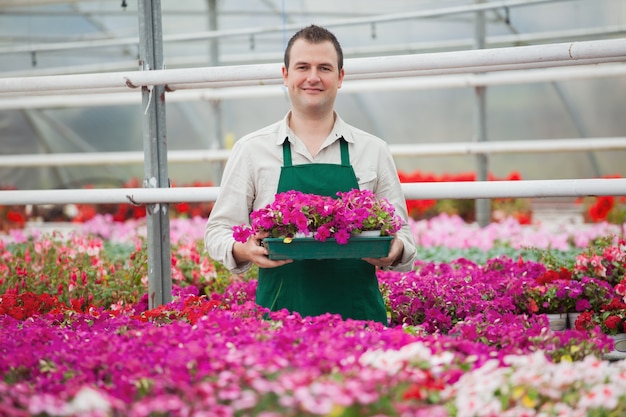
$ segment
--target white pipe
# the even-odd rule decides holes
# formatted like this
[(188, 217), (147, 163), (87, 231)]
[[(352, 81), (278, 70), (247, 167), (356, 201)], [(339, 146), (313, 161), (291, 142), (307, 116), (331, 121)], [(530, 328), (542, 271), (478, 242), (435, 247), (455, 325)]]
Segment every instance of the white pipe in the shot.
[(626, 137), (569, 139), (545, 140), (505, 141), (472, 142), (416, 144), (412, 145), (389, 145), (392, 154), (398, 157), (415, 156), (419, 157), (428, 156), (441, 156), (487, 154), (535, 153), (600, 151), (613, 150), (626, 150)]
[[(472, 77), (479, 81), (465, 81), (447, 84), (444, 80), (442, 86), (446, 88), (451, 87), (461, 87), (473, 85), (484, 85), (483, 79), (488, 80), (491, 72), (507, 72), (510, 78), (512, 73), (516, 77), (529, 71), (540, 69), (546, 70), (547, 77), (541, 75), (540, 71), (536, 71), (531, 81), (551, 80), (550, 72), (575, 66), (588, 66), (609, 65), (609, 63), (622, 63), (626, 61), (626, 57), (622, 56), (608, 57), (575, 60), (556, 63), (551, 61), (489, 65), (481, 66), (470, 66), (443, 68), (393, 71), (390, 67), (380, 72), (369, 72), (347, 73), (344, 78), (345, 83), (365, 80), (410, 78), (434, 76), (457, 75), (461, 74), (466, 77)], [(192, 89), (205, 88), (216, 88), (245, 87), (250, 86), (250, 82), (245, 80), (228, 81), (201, 83), (183, 83), (171, 84), (167, 86), (169, 92)], [(283, 84), (283, 78), (278, 78), (262, 80), (260, 84), (254, 87), (279, 85)], [(589, 72), (585, 77), (595, 77), (594, 73)], [(419, 84), (429, 85), (429, 81), (420, 81)], [(435, 84), (442, 81), (436, 78)], [(504, 75), (501, 79), (506, 79), (508, 75)], [(601, 75), (602, 71), (597, 72)]]
[[(398, 157), (444, 156), (482, 154), (533, 153), (622, 150), (626, 150), (626, 137), (606, 137), (602, 138), (512, 141), (440, 143), (414, 144), (408, 145), (389, 145), (392, 155)], [(144, 153), (139, 151), (129, 152), (103, 152), (0, 155), (0, 167), (13, 167), (74, 166), (107, 165), (140, 164), (144, 162)], [(168, 151), (168, 163), (208, 162), (225, 161), (230, 154), (230, 150), (172, 150)]]
[(176, 203), (185, 202), (206, 202), (215, 201), (219, 192), (219, 187), (175, 187), (173, 188), (122, 188), (92, 189), (48, 190), (20, 190), (0, 191), (0, 200), (6, 205), (23, 205), (32, 204), (36, 205), (53, 204), (121, 204), (125, 203), (134, 204)]
[[(568, 41), (592, 37), (622, 37), (626, 32), (626, 25), (616, 25), (602, 27), (520, 34), (492, 36), (486, 38), (486, 44), (489, 48), (532, 43), (550, 43)], [(344, 47), (344, 55), (347, 57), (400, 54), (434, 51), (467, 49), (473, 46), (473, 39), (458, 39), (452, 40), (407, 43), (388, 45), (372, 45), (365, 47)], [(137, 60), (104, 63), (76, 65), (60, 67), (25, 69), (17, 71), (4, 71), (0, 72), (1, 77), (25, 77), (67, 74), (131, 71), (137, 69)], [(281, 62), (283, 53), (279, 52), (255, 52), (242, 54), (225, 54), (220, 57), (220, 65), (246, 65), (264, 62)], [(167, 57), (167, 64), (168, 68), (183, 67), (197, 67), (205, 65), (207, 60), (206, 56)]]
[[(36, 6), (51, 5), (55, 5), (61, 3), (60, 0), (30, 0), (26, 3), (22, 0), (0, 0), (0, 8), (20, 7), (28, 6), (31, 7)], [(62, 3), (76, 3), (86, 1), (84, 0), (64, 0)], [(86, 0), (89, 1), (101, 1), (99, 0)]]
[[(430, 76), (389, 79), (351, 80), (345, 81), (342, 87), (342, 93), (359, 93), (377, 91), (397, 91), (454, 88), (463, 88), (481, 86), (545, 82), (626, 76), (626, 64), (605, 64), (600, 65), (513, 71), (494, 73)], [(139, 91), (122, 92), (118, 89), (101, 89), (111, 92), (94, 95), (92, 91), (74, 90), (62, 95), (49, 91), (50, 95), (34, 96), (26, 94), (0, 94), (0, 109), (66, 108), (92, 106), (131, 105), (142, 103)], [(232, 99), (280, 97), (285, 95), (285, 90), (277, 85), (250, 87), (235, 87), (211, 89), (183, 90), (167, 94), (166, 98), (167, 102), (206, 101)]]
[[(596, 60), (596, 62), (615, 58), (626, 61), (626, 39), (604, 40), (479, 50), (460, 51), (424, 54), (365, 58), (357, 58), (346, 60), (345, 67), (348, 74), (361, 75), (390, 72), (459, 69), (470, 67), (487, 69), (491, 66), (544, 64), (550, 62), (552, 66), (584, 60)], [(7, 92), (112, 88), (117, 87), (134, 89), (141, 86), (166, 85), (176, 89), (176, 84), (245, 81), (255, 85), (262, 84), (270, 80), (280, 80), (281, 63), (243, 66), (141, 71), (121, 73), (85, 74), (0, 79), (0, 91)]]
[[(35, 154), (5, 155), (0, 155), (0, 167), (33, 167), (56, 166), (76, 166), (109, 165), (144, 164), (144, 153), (141, 151), (130, 151), (128, 152), (102, 152)], [(205, 162), (225, 161), (231, 152), (227, 150), (196, 150), (184, 151), (168, 150), (168, 163)]]
[[(609, 195), (613, 196), (626, 195), (626, 179), (614, 179), (539, 180), (511, 181), (461, 182), (415, 183), (403, 183), (402, 188), (406, 199), (458, 199), (556, 197), (573, 197)], [(219, 187), (180, 187), (178, 188), (127, 188), (105, 189), (51, 190), (18, 190), (0, 191), (0, 201), (7, 205), (79, 204), (146, 204), (192, 202), (211, 202), (216, 200), (219, 193)]]
[(626, 179), (587, 179), (565, 180), (535, 180), (513, 181), (462, 182), (412, 183), (404, 183), (402, 186), (406, 199), (466, 199), (489, 198), (523, 198), (548, 197), (616, 196), (626, 195)]
[(618, 58), (626, 61), (626, 39), (613, 39), (611, 40), (587, 41), (489, 49), (456, 51), (435, 53), (351, 59), (346, 66), (346, 73), (355, 74), (365, 74), (389, 72), (410, 71), (439, 70), (470, 67), (477, 68), (496, 66), (553, 62), (552, 66), (567, 62), (573, 62), (586, 59), (602, 60), (608, 58)]

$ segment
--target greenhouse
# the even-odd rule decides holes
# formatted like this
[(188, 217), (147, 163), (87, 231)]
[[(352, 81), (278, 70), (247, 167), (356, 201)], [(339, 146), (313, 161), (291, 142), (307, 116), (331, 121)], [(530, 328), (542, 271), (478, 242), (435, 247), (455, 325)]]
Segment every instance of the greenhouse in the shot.
[[(626, 80), (626, 0), (345, 0), (190, 0), (166, 2), (158, 0), (0, 0), (0, 415), (10, 417), (272, 417), (294, 416), (371, 417), (601, 417), (626, 415), (626, 124), (622, 109)], [(378, 147), (364, 153), (335, 134), (340, 119), (329, 117), (333, 130), (325, 141), (341, 149), (341, 165), (313, 162), (314, 181), (282, 183), (292, 157), (281, 144), (280, 179), (268, 176), (270, 161), (248, 134), (304, 108), (280, 71), (290, 36), (307, 25), (318, 25), (335, 33), (343, 49), (345, 74), (333, 106), (343, 121), (360, 129), (353, 137)], [(245, 169), (226, 162), (240, 159), (245, 146), (255, 150), (247, 162), (265, 172), (252, 186), (228, 182)], [(355, 168), (357, 159), (388, 163), (367, 179)], [(295, 46), (335, 54), (327, 40), (320, 44), (299, 39)], [(332, 66), (323, 87), (337, 85)], [(214, 225), (232, 214), (235, 223)]]

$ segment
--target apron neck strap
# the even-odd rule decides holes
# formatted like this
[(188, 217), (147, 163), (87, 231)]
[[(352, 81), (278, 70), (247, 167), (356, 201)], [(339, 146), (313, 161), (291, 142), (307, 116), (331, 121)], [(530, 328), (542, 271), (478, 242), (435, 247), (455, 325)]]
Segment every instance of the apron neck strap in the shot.
[(346, 140), (342, 136), (340, 139), (341, 160), (341, 165), (344, 166), (350, 166), (349, 154), (348, 149), (348, 144)]
[(290, 144), (290, 143), (287, 137), (283, 143), (283, 155), (284, 167), (290, 167), (292, 166), (292, 162)]
[[(350, 166), (349, 156), (348, 145), (347, 141), (342, 137), (338, 140), (340, 140), (341, 164), (343, 166)], [(285, 139), (283, 143), (283, 155), (284, 167), (291, 167), (292, 165), (291, 149), (289, 140)]]

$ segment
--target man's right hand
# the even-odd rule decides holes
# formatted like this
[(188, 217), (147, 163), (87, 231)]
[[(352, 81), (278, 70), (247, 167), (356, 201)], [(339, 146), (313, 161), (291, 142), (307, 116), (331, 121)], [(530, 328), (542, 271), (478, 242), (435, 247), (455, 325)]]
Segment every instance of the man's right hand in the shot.
[(273, 268), (284, 265), (293, 261), (294, 260), (270, 260), (268, 250), (262, 244), (263, 239), (269, 236), (269, 232), (260, 232), (255, 235), (251, 236), (245, 243), (235, 242), (233, 249), (233, 255), (237, 263), (240, 264), (251, 262), (262, 268)]

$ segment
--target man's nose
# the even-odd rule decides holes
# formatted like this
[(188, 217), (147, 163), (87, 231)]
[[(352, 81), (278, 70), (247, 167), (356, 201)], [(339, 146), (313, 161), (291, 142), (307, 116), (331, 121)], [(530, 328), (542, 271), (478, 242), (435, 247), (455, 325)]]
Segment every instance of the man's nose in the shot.
[(309, 82), (314, 82), (319, 81), (320, 77), (319, 76), (319, 71), (314, 68), (312, 68), (309, 72), (307, 77)]

